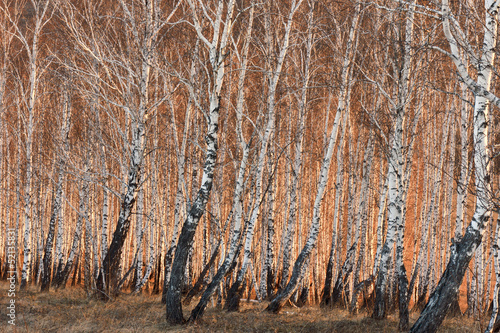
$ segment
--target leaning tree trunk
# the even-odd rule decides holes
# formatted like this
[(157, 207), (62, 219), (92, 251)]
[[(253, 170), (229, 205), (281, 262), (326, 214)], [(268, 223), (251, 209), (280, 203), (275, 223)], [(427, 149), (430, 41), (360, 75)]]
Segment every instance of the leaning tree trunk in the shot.
[(209, 301), (230, 269), (238, 255), (242, 240), (241, 238), (242, 232), (243, 206), (242, 197), (245, 183), (244, 178), (247, 169), (250, 150), (251, 139), (247, 143), (243, 134), (243, 116), (244, 94), (244, 85), (247, 68), (250, 39), (252, 33), (254, 13), (254, 8), (252, 5), (246, 33), (246, 38), (243, 47), (241, 69), (238, 80), (238, 88), (236, 108), (236, 115), (237, 119), (236, 126), (236, 130), (240, 146), (242, 150), (242, 157), (239, 168), (234, 193), (232, 211), (234, 211), (233, 219), (234, 223), (231, 231), (232, 235), (228, 250), (224, 260), (196, 306), (192, 311), (189, 321), (193, 322), (201, 318)]
[(52, 271), (52, 254), (54, 237), (56, 221), (57, 221), (60, 213), (61, 208), (62, 194), (62, 185), (63, 179), (62, 170), (58, 170), (58, 181), (57, 181), (55, 198), (54, 198), (51, 218), (49, 224), (49, 229), (47, 235), (45, 247), (44, 249), (43, 266), (41, 282), (41, 292), (49, 291), (51, 279)]
[[(212, 187), (214, 176), (214, 172), (218, 149), (218, 134), (220, 97), (225, 71), (224, 63), (226, 48), (228, 44), (235, 0), (231, 0), (227, 5), (227, 11), (225, 21), (223, 23), (222, 13), (224, 6), (222, 0), (219, 1), (216, 20), (211, 22), (215, 25), (211, 42), (204, 36), (204, 32), (195, 14), (194, 17), (194, 27), (198, 36), (203, 42), (208, 50), (214, 83), (209, 93), (209, 103), (208, 128), (206, 138), (206, 152), (201, 185), (181, 230), (175, 251), (174, 259), (172, 263), (170, 280), (165, 298), (166, 302), (166, 320), (171, 324), (180, 324), (185, 322), (182, 311), (181, 294), (182, 283), (190, 249), (198, 224), (207, 204)], [(195, 3), (188, 1), (192, 11), (196, 12)]]
[(105, 300), (109, 299), (117, 284), (117, 273), (119, 269), (122, 249), (130, 226), (130, 216), (136, 199), (135, 194), (139, 184), (140, 178), (140, 169), (143, 158), (143, 152), (145, 129), (145, 124), (141, 122), (135, 125), (134, 134), (134, 147), (131, 158), (126, 192), (121, 202), (121, 207), (118, 220), (111, 244), (102, 262), (102, 268), (97, 280), (96, 286), (99, 298)]
[(463, 237), (452, 242), (450, 260), (436, 288), (430, 297), (420, 316), (412, 328), (410, 332), (435, 332), (439, 327), (452, 303), (456, 298), (464, 275), (471, 259), (480, 243), (491, 213), (490, 209), (491, 193), (489, 162), (488, 162), (490, 153), (488, 145), (488, 123), (489, 101), (494, 100), (489, 92), (491, 86), (492, 74), (497, 36), (497, 25), (499, 1), (491, 0), (485, 0), (485, 30), (483, 40), (483, 53), (479, 63), (480, 67), (477, 82), (473, 82), (460, 60), (457, 44), (451, 32), (449, 19), (450, 11), (448, 0), (444, 0), (442, 9), (444, 19), (443, 28), (450, 45), (452, 57), (460, 75), (472, 90), (476, 91), (473, 120), (474, 132), (473, 138), (474, 144), (475, 185), (477, 194), (475, 212), (469, 225)]
[[(276, 98), (277, 86), (280, 78), (283, 65), (288, 52), (293, 18), (297, 10), (300, 6), (303, 0), (293, 0), (287, 18), (287, 22), (285, 26), (285, 32), (281, 44), (279, 48), (279, 52), (275, 66), (269, 68), (270, 72), (267, 77), (269, 84), (266, 105), (267, 103), (268, 116), (263, 138), (262, 139), (257, 163), (255, 191), (256, 191), (255, 197), (256, 199), (246, 228), (243, 260), (234, 282), (228, 292), (226, 307), (228, 311), (237, 311), (239, 307), (240, 296), (245, 275), (251, 259), (253, 239), (255, 228), (260, 212), (261, 197), (263, 196), (263, 184), (264, 165), (270, 140), (275, 130), (276, 108)], [(271, 23), (269, 16), (265, 16), (265, 27), (269, 27)], [(268, 42), (268, 46), (272, 49), (272, 43)], [(265, 38), (271, 38), (268, 32)]]
[(351, 69), (350, 62), (356, 46), (355, 39), (360, 12), (360, 5), (358, 4), (352, 21), (346, 48), (345, 56), (343, 60), (342, 75), (342, 83), (340, 88), (339, 97), (334, 123), (328, 139), (328, 144), (320, 170), (319, 182), (313, 209), (313, 213), (312, 222), (308, 234), (307, 239), (298, 257), (295, 262), (290, 280), (284, 289), (279, 292), (265, 309), (270, 312), (278, 313), (294, 292), (306, 268), (306, 264), (312, 250), (316, 244), (320, 225), (320, 213), (325, 190), (328, 182), (329, 171), (335, 146), (337, 141), (338, 128), (342, 119), (343, 126), (347, 126), (346, 120), (349, 113), (349, 109)]
[(175, 256), (172, 264), (170, 280), (166, 294), (167, 321), (172, 324), (177, 324), (184, 323), (181, 301), (181, 292), (182, 282), (191, 244), (199, 221), (205, 209), (211, 190), (213, 182), (213, 175), (217, 154), (217, 133), (219, 110), (219, 96), (211, 96), (211, 106), (209, 130), (206, 137), (207, 145), (207, 150), (201, 186), (184, 223), (178, 240), (175, 252)]

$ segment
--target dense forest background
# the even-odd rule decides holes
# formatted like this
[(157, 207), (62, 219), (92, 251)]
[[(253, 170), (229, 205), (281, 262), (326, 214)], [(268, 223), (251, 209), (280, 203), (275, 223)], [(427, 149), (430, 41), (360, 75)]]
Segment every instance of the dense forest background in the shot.
[[(230, 311), (237, 311), (241, 297), (269, 301), (268, 311), (277, 312), (289, 301), (298, 306), (307, 304), (340, 305), (354, 312), (367, 306), (377, 319), (398, 310), (402, 330), (408, 330), (408, 309), (423, 310), (422, 318), (438, 327), (447, 311), (475, 316), (493, 313), (490, 331), (496, 322), (500, 282), (498, 255), (500, 240), (500, 101), (496, 94), (498, 1), (376, 0), (371, 2), (298, 0), (261, 1), (253, 0), (97, 0), (2, 0), (0, 4), (0, 198), (0, 275), (5, 280), (14, 270), (21, 290), (34, 283), (44, 291), (79, 284), (90, 295), (106, 300), (115, 299), (122, 290), (163, 294), (169, 323), (184, 323), (182, 304), (199, 301), (188, 320), (196, 321), (209, 304), (223, 304)], [(433, 331), (419, 320), (412, 330)]]

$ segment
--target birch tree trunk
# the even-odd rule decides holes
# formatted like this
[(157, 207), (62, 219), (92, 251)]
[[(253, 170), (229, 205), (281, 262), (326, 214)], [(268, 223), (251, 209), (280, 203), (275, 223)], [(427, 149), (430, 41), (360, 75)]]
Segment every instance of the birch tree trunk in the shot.
[[(256, 189), (254, 204), (246, 229), (244, 248), (244, 254), (241, 266), (236, 278), (228, 293), (226, 307), (228, 311), (237, 311), (239, 308), (239, 302), (241, 294), (241, 288), (250, 260), (252, 253), (252, 245), (255, 228), (260, 212), (260, 205), (262, 201), (263, 191), (263, 180), (265, 161), (270, 140), (274, 132), (276, 115), (276, 90), (280, 77), (284, 61), (289, 48), (291, 30), (294, 16), (301, 4), (303, 0), (293, 0), (287, 18), (283, 39), (279, 49), (279, 53), (276, 64), (271, 73), (267, 74), (269, 89), (266, 103), (267, 107), (268, 116), (264, 134), (261, 143), (257, 164), (255, 189)], [(270, 25), (270, 17), (266, 17), (266, 24)], [(268, 47), (272, 50), (271, 41), (268, 41)]]
[[(20, 289), (25, 290), (31, 277), (30, 265), (32, 258), (32, 246), (30, 240), (30, 235), (32, 227), (31, 217), (33, 169), (33, 139), (35, 123), (35, 108), (37, 104), (37, 90), (40, 78), (40, 58), (39, 41), (41, 37), (43, 29), (50, 19), (52, 15), (49, 9), (50, 0), (31, 1), (34, 12), (34, 22), (31, 22), (33, 28), (25, 32), (33, 35), (29, 36), (22, 32), (20, 24), (15, 26), (15, 36), (21, 43), (28, 58), (28, 81), (26, 89), (23, 89), (27, 95), (22, 97), (27, 113), (24, 118), (24, 132), (25, 140), (24, 147), (26, 163), (24, 179), (25, 183), (24, 188), (24, 237), (23, 260)], [(9, 18), (13, 23), (13, 18)]]
[(273, 299), (267, 307), (266, 311), (278, 313), (285, 303), (290, 297), (296, 289), (306, 267), (305, 265), (317, 240), (320, 224), (320, 215), (324, 193), (327, 186), (330, 166), (337, 140), (338, 129), (341, 120), (349, 111), (349, 102), (351, 82), (351, 61), (356, 49), (356, 36), (360, 14), (360, 4), (357, 4), (355, 10), (348, 37), (345, 54), (343, 61), (342, 70), (341, 82), (338, 101), (337, 110), (331, 131), (329, 135), (327, 148), (326, 148), (320, 170), (319, 181), (313, 208), (313, 217), (305, 243), (298, 257), (295, 262), (290, 280), (284, 289), (279, 292)]
[[(337, 253), (337, 257), (340, 257), (337, 252), (340, 252), (340, 239), (339, 234), (341, 234), (340, 230), (342, 212), (341, 201), (344, 179), (344, 161), (343, 161), (345, 134), (347, 126), (347, 121), (342, 121), (342, 132), (340, 136), (339, 149), (337, 151), (337, 171), (335, 187), (335, 208), (333, 218), (333, 228), (331, 241), (329, 258), (327, 268), (322, 298), (320, 304), (323, 306), (330, 306), (334, 304), (334, 300), (332, 298), (333, 276), (334, 272), (335, 252)], [(337, 262), (337, 270), (339, 270), (339, 265)], [(346, 116), (344, 120), (349, 119)]]
[[(181, 289), (190, 247), (199, 221), (206, 207), (212, 187), (218, 148), (218, 130), (221, 93), (225, 71), (224, 62), (231, 33), (231, 26), (233, 18), (234, 0), (230, 0), (225, 9), (224, 1), (220, 0), (217, 5), (215, 19), (206, 16), (210, 21), (214, 32), (210, 41), (203, 33), (202, 24), (198, 16), (198, 11), (193, 1), (188, 1), (192, 12), (193, 24), (197, 35), (208, 50), (212, 73), (213, 85), (209, 93), (208, 131), (205, 138), (206, 144), (205, 161), (200, 188), (184, 222), (176, 247), (169, 285), (166, 295), (166, 320), (171, 324), (180, 324), (185, 322), (182, 311), (181, 296)], [(227, 10), (225, 20), (223, 16), (223, 10)]]
[[(372, 317), (376, 319), (381, 319), (386, 317), (387, 304), (386, 303), (387, 292), (386, 288), (388, 279), (389, 267), (392, 258), (392, 254), (397, 232), (404, 233), (402, 210), (403, 210), (404, 186), (407, 180), (403, 179), (404, 163), (404, 123), (406, 115), (406, 106), (409, 101), (409, 80), (411, 65), (411, 49), (413, 37), (414, 14), (413, 7), (416, 2), (412, 1), (409, 6), (409, 12), (406, 17), (405, 23), (404, 52), (401, 57), (403, 61), (400, 70), (400, 76), (398, 79), (398, 99), (394, 111), (394, 124), (391, 150), (388, 157), (388, 222), (386, 238), (384, 245), (382, 248), (375, 289), (375, 303)], [(398, 270), (400, 272), (399, 279), (403, 284), (399, 286), (401, 292), (406, 293), (401, 289), (406, 289), (407, 281), (405, 283), (406, 275), (403, 264), (401, 260)], [(397, 250), (403, 252), (403, 244), (400, 243)], [(399, 313), (406, 316), (405, 322), (408, 322), (408, 313)], [(406, 296), (401, 300), (406, 302)]]
[(213, 295), (230, 268), (239, 252), (238, 249), (241, 243), (243, 212), (243, 202), (244, 178), (247, 169), (251, 140), (246, 140), (243, 134), (244, 86), (247, 69), (249, 49), (252, 33), (255, 7), (255, 3), (252, 2), (241, 57), (237, 54), (241, 62), (241, 67), (238, 80), (238, 90), (236, 108), (236, 118), (237, 116), (236, 130), (239, 143), (242, 151), (242, 155), (237, 176), (233, 200), (232, 211), (234, 211), (230, 242), (226, 255), (222, 264), (218, 269), (215, 275), (205, 291), (196, 307), (192, 311), (189, 320), (191, 322), (195, 321), (202, 317), (209, 300)]
[(45, 244), (43, 262), (43, 268), (41, 280), (41, 291), (46, 293), (49, 289), (51, 280), (52, 266), (52, 256), (54, 235), (56, 222), (59, 218), (61, 207), (63, 180), (62, 170), (58, 170), (58, 178), (56, 186), (55, 195), (53, 202), (52, 214), (50, 220), (49, 224), (49, 228)]
[(489, 159), (490, 149), (488, 145), (488, 115), (490, 102), (496, 103), (497, 98), (490, 93), (497, 35), (497, 26), (499, 2), (495, 0), (485, 0), (484, 6), (485, 14), (484, 32), (481, 57), (478, 64), (478, 74), (477, 81), (473, 81), (470, 77), (460, 58), (457, 41), (451, 31), (450, 22), (451, 11), (448, 0), (442, 0), (443, 28), (451, 50), (450, 55), (457, 69), (460, 76), (475, 93), (473, 125), (475, 185), (477, 195), (474, 215), (462, 238), (452, 241), (450, 258), (445, 271), (420, 316), (411, 329), (411, 332), (435, 332), (442, 322), (452, 302), (457, 296), (458, 290), (471, 258), (481, 242), (483, 234), (490, 216), (490, 180)]
[(305, 125), (307, 105), (307, 94), (311, 74), (310, 70), (312, 58), (312, 49), (314, 45), (313, 32), (313, 21), (314, 17), (313, 13), (314, 7), (311, 7), (308, 17), (308, 29), (304, 65), (303, 80), (299, 102), (299, 113), (296, 143), (294, 153), (294, 158), (291, 173), (290, 198), (288, 217), (286, 224), (286, 229), (283, 241), (283, 247), (282, 274), (280, 288), (283, 289), (286, 285), (288, 281), (290, 261), (291, 261), (291, 251), (296, 219), (297, 219), (298, 199), (298, 187), (302, 169), (303, 151), (303, 147), (305, 132)]
[[(80, 244), (84, 217), (86, 204), (88, 193), (88, 184), (86, 181), (82, 181), (79, 190), (79, 195), (80, 199), (79, 208), (77, 214), (77, 221), (68, 258), (64, 267), (59, 274), (54, 277), (54, 285), (56, 289), (61, 288), (65, 288), (68, 279), (76, 258), (77, 263), (78, 261)], [(75, 267), (75, 273), (76, 275), (77, 264), (76, 262)]]
[[(69, 102), (68, 89), (67, 85), (63, 85), (65, 89), (62, 98), (62, 122), (58, 137), (58, 141), (62, 146), (62, 154), (56, 159), (56, 167), (58, 175), (55, 193), (55, 197), (53, 203), (52, 214), (50, 219), (48, 232), (44, 251), (42, 280), (41, 287), (41, 291), (48, 291), (51, 283), (52, 273), (57, 274), (56, 269), (61, 269), (62, 263), (62, 258), (63, 226), (61, 213), (62, 207), (62, 198), (64, 177), (63, 172), (66, 155), (68, 151), (68, 144), (67, 139), (70, 127)], [(56, 221), (57, 223), (56, 254), (56, 260), (53, 270), (52, 263), (52, 251)]]

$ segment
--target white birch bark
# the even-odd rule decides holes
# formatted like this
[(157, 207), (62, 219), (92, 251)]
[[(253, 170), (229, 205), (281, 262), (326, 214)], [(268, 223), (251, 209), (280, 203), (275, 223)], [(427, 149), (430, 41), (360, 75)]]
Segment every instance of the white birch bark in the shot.
[(339, 92), (337, 110), (331, 131), (328, 138), (328, 144), (321, 165), (318, 186), (313, 207), (313, 215), (312, 220), (305, 243), (294, 265), (291, 278), (286, 287), (278, 293), (265, 310), (272, 312), (279, 312), (285, 303), (294, 292), (304, 272), (306, 262), (309, 257), (312, 250), (316, 244), (320, 225), (320, 221), (322, 202), (324, 194), (328, 181), (329, 171), (334, 150), (337, 140), (338, 127), (342, 116), (349, 112), (349, 102), (351, 82), (351, 61), (356, 49), (356, 36), (360, 12), (360, 5), (357, 4), (351, 25), (342, 66), (341, 84)]
[[(167, 321), (172, 324), (178, 324), (184, 322), (181, 300), (181, 289), (183, 281), (183, 274), (186, 268), (188, 254), (197, 226), (207, 204), (212, 187), (218, 148), (218, 133), (221, 92), (225, 74), (225, 59), (230, 37), (235, 1), (231, 0), (226, 6), (222, 0), (217, 5), (214, 19), (207, 17), (214, 31), (210, 40), (204, 35), (197, 9), (193, 1), (188, 1), (192, 14), (194, 28), (198, 37), (202, 42), (207, 50), (212, 71), (213, 86), (209, 88), (209, 110), (207, 119), (208, 123), (207, 134), (205, 138), (206, 146), (205, 163), (200, 188), (192, 205), (183, 226), (177, 243), (170, 281), (166, 295), (166, 313)], [(206, 7), (200, 2), (206, 16)], [(223, 14), (226, 9), (225, 20)]]
[(227, 307), (229, 311), (234, 311), (238, 310), (239, 304), (239, 291), (240, 287), (243, 282), (252, 254), (252, 246), (254, 233), (257, 220), (261, 210), (260, 203), (262, 202), (263, 188), (263, 181), (265, 161), (270, 140), (274, 132), (276, 114), (276, 90), (281, 74), (282, 69), (289, 47), (291, 30), (294, 16), (301, 4), (303, 0), (293, 0), (290, 10), (287, 17), (283, 39), (279, 49), (279, 53), (277, 58), (275, 67), (271, 69), (271, 72), (267, 74), (268, 85), (268, 94), (266, 103), (267, 109), (267, 121), (264, 133), (261, 142), (258, 158), (256, 171), (255, 198), (254, 205), (246, 228), (243, 259), (235, 281), (228, 296), (228, 305)]
[(240, 55), (237, 48), (235, 46), (235, 52), (241, 63), (238, 79), (238, 88), (235, 111), (237, 120), (236, 125), (236, 132), (242, 155), (238, 170), (234, 193), (232, 206), (233, 218), (231, 225), (229, 246), (224, 258), (221, 257), (222, 262), (212, 280), (203, 294), (199, 302), (192, 312), (189, 321), (195, 321), (202, 317), (209, 300), (218, 288), (222, 280), (228, 271), (238, 255), (241, 244), (241, 237), (243, 229), (243, 193), (245, 186), (244, 176), (247, 170), (251, 144), (252, 139), (246, 140), (243, 133), (244, 105), (244, 86), (247, 70), (249, 49), (253, 28), (253, 24), (255, 8), (255, 3), (252, 2), (252, 6), (250, 10), (248, 24), (245, 35), (241, 56)]
[(463, 226), (467, 208), (466, 204), (468, 191), (467, 190), (469, 184), (470, 174), (469, 170), (468, 149), (469, 145), (468, 124), (470, 123), (470, 119), (467, 100), (467, 87), (462, 82), (461, 86), (462, 94), (461, 93), (462, 99), (460, 110), (460, 162), (460, 175), (457, 187), (456, 212), (455, 233), (455, 238), (460, 239), (463, 234)]
[(389, 179), (387, 176), (387, 171), (385, 171), (384, 163), (380, 162), (380, 172), (381, 176), (380, 187), (379, 193), (381, 193), (379, 200), (379, 211), (377, 216), (377, 220), (376, 237), (377, 241), (373, 267), (372, 271), (372, 275), (375, 276), (377, 274), (380, 261), (380, 257), (382, 249), (383, 237), (383, 233), (384, 219), (386, 215), (387, 209), (387, 196), (389, 184)]
[[(42, 282), (41, 291), (49, 291), (52, 273), (57, 276), (57, 270), (62, 269), (63, 254), (62, 247), (64, 231), (63, 226), (63, 218), (61, 213), (63, 204), (62, 200), (63, 184), (65, 180), (64, 171), (65, 162), (69, 148), (67, 140), (70, 128), (70, 106), (68, 86), (64, 83), (62, 95), (62, 121), (58, 136), (58, 141), (61, 145), (61, 155), (57, 157), (56, 166), (58, 177), (56, 188), (56, 195), (53, 204), (52, 215), (49, 224), (49, 229), (46, 242), (44, 258), (44, 277), (42, 277)], [(54, 240), (54, 231), (57, 223), (57, 234), (55, 238), (55, 260), (52, 266), (52, 243)]]
[[(149, 215), (148, 213), (149, 235), (149, 240), (146, 245), (148, 249), (147, 258), (148, 259), (146, 268), (143, 276), (136, 286), (135, 291), (140, 291), (150, 278), (151, 274), (153, 274), (154, 264), (157, 257), (155, 247), (160, 245), (155, 243), (155, 230), (159, 220), (158, 209), (158, 160), (158, 155), (155, 151), (152, 158), (153, 162), (153, 171), (151, 183), (151, 206)], [(155, 133), (154, 142), (155, 147), (159, 146), (157, 133)], [(154, 119), (157, 123), (157, 118)]]
[(288, 281), (289, 269), (291, 257), (290, 255), (295, 227), (296, 218), (298, 206), (298, 186), (302, 169), (303, 151), (303, 147), (305, 132), (305, 125), (307, 105), (307, 93), (311, 74), (310, 71), (312, 56), (312, 49), (314, 44), (313, 33), (313, 14), (312, 10), (308, 14), (308, 31), (306, 45), (306, 49), (304, 61), (304, 68), (301, 91), (298, 108), (299, 113), (296, 142), (295, 146), (293, 163), (291, 173), (290, 196), (288, 215), (283, 243), (283, 252), (281, 288), (285, 287)]
[[(368, 223), (369, 223), (367, 218), (368, 214), (366, 207), (369, 193), (368, 188), (370, 180), (371, 170), (374, 152), (374, 143), (372, 140), (372, 134), (370, 133), (365, 152), (365, 155), (363, 160), (362, 173), (363, 177), (361, 183), (361, 187), (359, 191), (360, 201), (357, 206), (358, 211), (356, 215), (356, 220), (359, 221), (357, 228), (358, 230), (355, 242), (359, 244), (359, 249), (356, 266), (353, 275), (353, 288), (359, 284), (362, 265), (364, 261), (366, 245), (366, 235)], [(353, 293), (350, 312), (355, 311), (357, 299)]]
[[(83, 265), (84, 273), (84, 288), (88, 295), (90, 295), (92, 288), (92, 281), (93, 283), (91, 268), (93, 236), (92, 228), (92, 224), (88, 213), (90, 209), (89, 197), (88, 194), (85, 194), (83, 217), (85, 224), (85, 232), (84, 243), (85, 247), (84, 266)], [(88, 183), (88, 179), (85, 175), (83, 181)]]
[[(22, 31), (20, 25), (16, 24), (14, 36), (21, 42), (22, 46), (28, 57), (28, 78), (27, 87), (22, 89), (27, 95), (22, 96), (24, 107), (27, 111), (23, 118), (24, 124), (24, 135), (25, 139), (24, 144), (25, 161), (24, 190), (24, 225), (23, 260), (20, 290), (26, 289), (31, 276), (30, 265), (32, 258), (32, 245), (30, 241), (30, 237), (32, 226), (30, 211), (32, 202), (33, 150), (33, 138), (35, 126), (35, 114), (38, 96), (37, 93), (41, 72), (39, 65), (40, 58), (39, 42), (43, 29), (50, 19), (52, 15), (51, 9), (49, 8), (50, 0), (31, 1), (34, 12), (34, 22), (32, 22), (33, 28), (25, 32)], [(8, 14), (12, 24), (15, 20)]]
[(87, 199), (88, 193), (88, 183), (85, 181), (81, 181), (81, 184), (79, 188), (79, 193), (80, 201), (78, 210), (77, 215), (77, 220), (69, 253), (68, 258), (60, 276), (56, 276), (55, 281), (55, 285), (57, 289), (61, 287), (64, 289), (74, 264), (75, 258), (79, 257), (79, 251), (85, 211), (85, 207)]
[(338, 271), (339, 270), (340, 264), (340, 254), (342, 246), (341, 237), (338, 236), (342, 234), (342, 217), (343, 212), (341, 203), (341, 199), (343, 194), (344, 176), (344, 148), (348, 116), (350, 114), (346, 113), (341, 121), (342, 131), (340, 135), (336, 158), (337, 166), (335, 185), (335, 205), (333, 217), (333, 227), (330, 248), (330, 252), (321, 304), (321, 305), (326, 306), (331, 305), (332, 299), (332, 293), (334, 270), (334, 264)]
[(412, 328), (411, 332), (434, 332), (440, 326), (451, 303), (455, 298), (469, 262), (480, 243), (490, 216), (490, 178), (489, 161), (490, 149), (488, 145), (488, 115), (490, 102), (497, 104), (498, 99), (490, 92), (497, 39), (499, 1), (493, 0), (485, 0), (484, 5), (485, 18), (484, 25), (484, 34), (482, 42), (481, 55), (476, 68), (478, 73), (476, 82), (472, 80), (464, 64), (460, 61), (459, 44), (452, 33), (450, 27), (451, 12), (448, 0), (442, 0), (443, 29), (450, 48), (450, 55), (460, 76), (475, 94), (473, 124), (475, 185), (476, 195), (476, 205), (474, 215), (463, 236), (460, 240), (455, 240), (452, 244), (450, 260), (436, 288), (419, 318)]
[[(398, 83), (398, 90), (397, 103), (393, 111), (393, 129), (392, 146), (388, 158), (388, 218), (386, 239), (381, 254), (375, 292), (376, 297), (373, 318), (378, 319), (385, 318), (386, 314), (386, 288), (389, 268), (397, 231), (404, 232), (402, 211), (404, 203), (404, 185), (407, 181), (403, 177), (405, 157), (404, 155), (404, 123), (406, 115), (406, 110), (409, 99), (409, 84), (411, 65), (411, 50), (413, 38), (414, 15), (413, 8), (415, 1), (412, 1), (409, 5), (410, 10), (406, 17), (405, 27), (404, 46), (402, 57), (403, 62), (400, 69), (400, 75)], [(398, 250), (403, 251), (402, 246)]]
[(136, 246), (137, 257), (135, 271), (135, 282), (134, 291), (138, 292), (143, 276), (142, 277), (143, 265), (143, 247), (142, 242), (144, 234), (146, 227), (143, 228), (144, 201), (144, 187), (139, 190), (136, 208), (136, 231), (135, 229), (136, 242), (135, 246)]

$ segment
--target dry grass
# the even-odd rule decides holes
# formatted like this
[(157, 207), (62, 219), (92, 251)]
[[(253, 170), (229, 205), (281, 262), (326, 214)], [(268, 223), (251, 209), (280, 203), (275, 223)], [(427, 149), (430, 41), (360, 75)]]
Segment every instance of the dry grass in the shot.
[[(25, 292), (16, 294), (16, 327), (8, 326), (5, 311), (7, 284), (1, 281), (0, 288), (2, 311), (2, 321), (0, 325), (0, 332), (149, 332), (316, 332), (366, 333), (373, 332), (397, 332), (397, 318), (392, 316), (382, 321), (374, 321), (365, 313), (353, 316), (342, 310), (323, 310), (317, 307), (286, 308), (278, 315), (262, 312), (267, 304), (262, 304), (242, 302), (242, 310), (238, 313), (230, 313), (212, 308), (208, 309), (202, 321), (195, 325), (170, 327), (165, 320), (165, 307), (159, 302), (159, 296), (137, 295), (123, 295), (112, 302), (104, 303), (88, 298), (82, 289), (76, 288), (42, 294), (33, 288)], [(467, 318), (454, 318), (446, 320), (440, 332), (480, 332), (481, 328), (474, 321)], [(187, 317), (194, 304), (184, 313)], [(412, 322), (416, 320), (417, 315), (413, 314), (411, 320)]]

